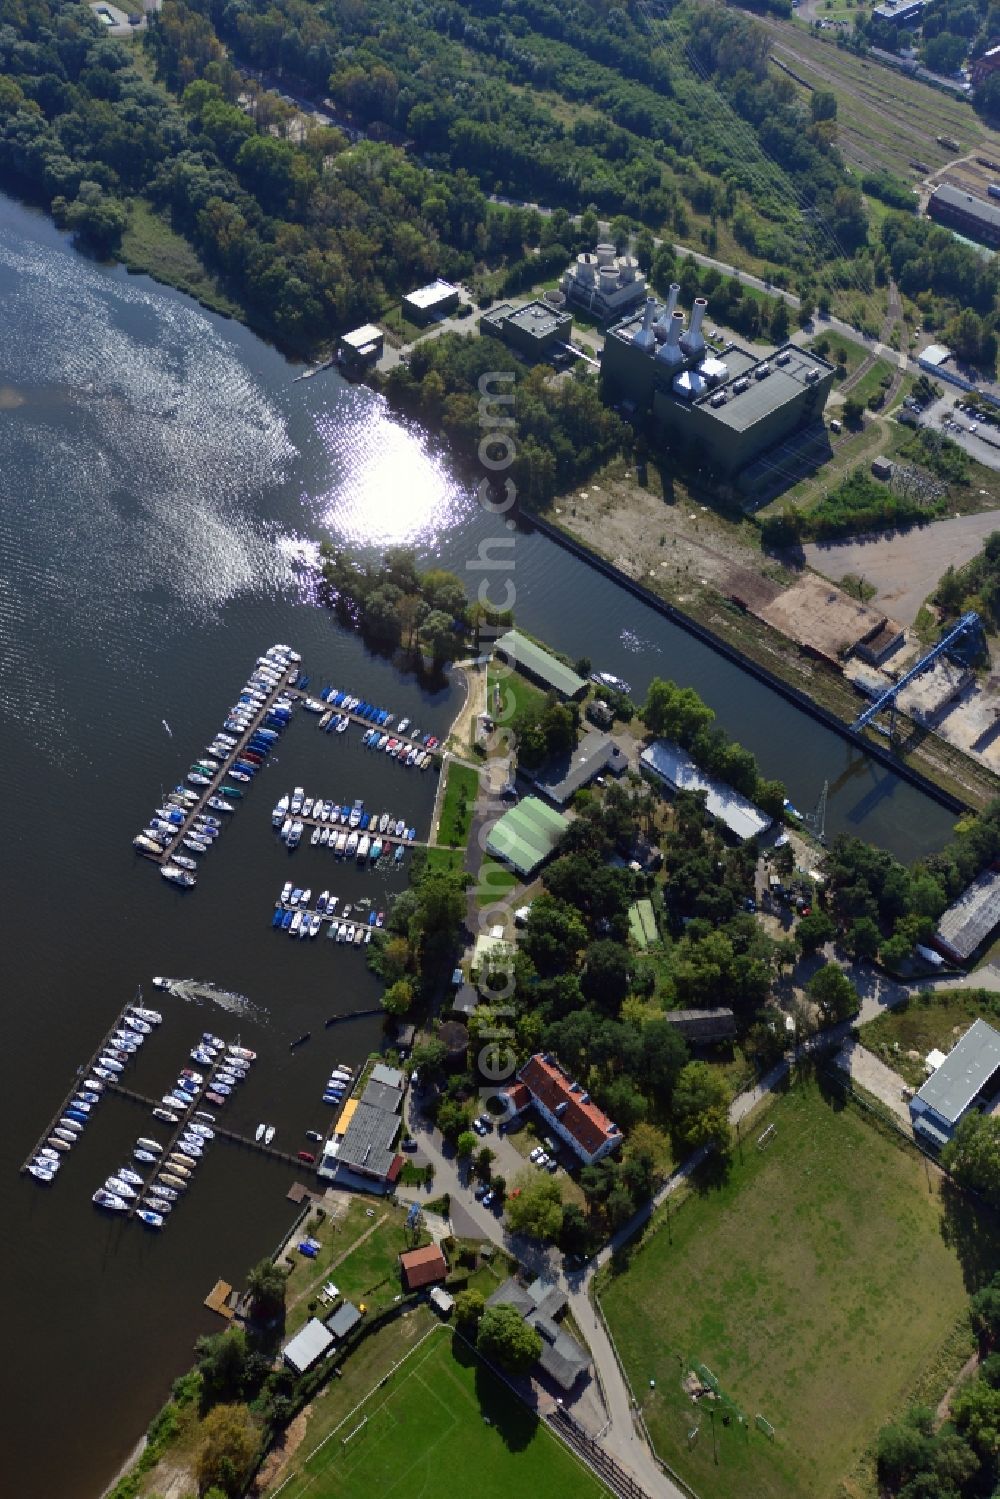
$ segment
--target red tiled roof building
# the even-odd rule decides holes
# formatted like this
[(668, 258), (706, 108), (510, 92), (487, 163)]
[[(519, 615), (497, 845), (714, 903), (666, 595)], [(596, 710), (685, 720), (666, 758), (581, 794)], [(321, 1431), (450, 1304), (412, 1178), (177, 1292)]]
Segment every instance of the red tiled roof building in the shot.
[(550, 1054), (537, 1053), (531, 1057), (518, 1073), (519, 1083), (507, 1091), (508, 1107), (513, 1114), (521, 1113), (532, 1102), (551, 1129), (587, 1164), (600, 1159), (621, 1144), (622, 1135), (616, 1124), (593, 1102), (583, 1086), (569, 1077)]

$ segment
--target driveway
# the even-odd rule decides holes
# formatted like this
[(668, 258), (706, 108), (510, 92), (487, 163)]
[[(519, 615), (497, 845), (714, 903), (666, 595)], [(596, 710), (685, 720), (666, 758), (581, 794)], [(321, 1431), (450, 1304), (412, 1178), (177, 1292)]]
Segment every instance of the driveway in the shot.
[(870, 607), (881, 609), (903, 625), (912, 625), (922, 604), (935, 587), (949, 564), (959, 569), (980, 551), (987, 535), (1000, 528), (1000, 510), (960, 516), (903, 531), (877, 533), (840, 543), (807, 543), (803, 549), (808, 565), (835, 582), (850, 574), (859, 577), (877, 590)]
[(835, 1065), (849, 1075), (854, 1082), (884, 1103), (905, 1127), (908, 1133), (912, 1133), (909, 1109), (903, 1095), (903, 1079), (859, 1042), (849, 1038), (834, 1057)]

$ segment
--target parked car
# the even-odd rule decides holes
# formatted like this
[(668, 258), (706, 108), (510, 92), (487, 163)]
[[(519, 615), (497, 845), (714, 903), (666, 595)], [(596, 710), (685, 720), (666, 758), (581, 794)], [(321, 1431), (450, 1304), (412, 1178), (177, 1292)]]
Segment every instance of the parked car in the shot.
[(491, 1207), (496, 1199), (496, 1195), (493, 1189), (488, 1189), (482, 1200), (484, 1207)]
[(529, 1154), (529, 1160), (534, 1163), (538, 1162), (545, 1152), (541, 1146), (536, 1146)]
[(485, 1184), (479, 1184), (476, 1188), (474, 1194), (475, 1198), (480, 1201), (484, 1200), (490, 1188)]
[(484, 1136), (487, 1132), (485, 1125), (483, 1123), (481, 1118), (476, 1118), (472, 1124), (472, 1128), (477, 1135)]
[(547, 1166), (551, 1158), (543, 1150), (535, 1162), (536, 1166), (541, 1169)]
[(402, 1149), (407, 1152), (415, 1152), (417, 1149), (417, 1141), (411, 1137), (407, 1137), (402, 1142)]
[(558, 1169), (558, 1162), (550, 1157), (545, 1160), (545, 1168), (550, 1174), (555, 1173)]
[(487, 1133), (492, 1132), (493, 1128), (493, 1121), (490, 1115), (484, 1112), (479, 1118), (478, 1122), (482, 1125), (483, 1131)]

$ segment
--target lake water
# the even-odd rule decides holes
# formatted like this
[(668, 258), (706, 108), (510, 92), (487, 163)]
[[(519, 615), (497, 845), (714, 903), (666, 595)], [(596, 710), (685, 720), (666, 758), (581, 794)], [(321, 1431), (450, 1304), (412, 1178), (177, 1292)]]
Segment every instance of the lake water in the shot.
[[(303, 714), (212, 853), (192, 894), (172, 891), (130, 847), (146, 816), (208, 742), (260, 650), (277, 640), (298, 648), (313, 681), (348, 686), (441, 735), (458, 709), (457, 690), (427, 691), (343, 630), (311, 601), (300, 564), (325, 533), (366, 554), (402, 543), (463, 573), (483, 541), (511, 534), (481, 507), (424, 434), (394, 419), (379, 399), (330, 373), (295, 383), (296, 369), (247, 330), (206, 314), (183, 296), (80, 258), (43, 217), (0, 197), (0, 713), (6, 757), (2, 885), (8, 1060), (1, 1098), (0, 1230), (6, 1290), (2, 1407), (6, 1412), (6, 1490), (22, 1499), (90, 1499), (111, 1476), (189, 1358), (195, 1336), (221, 1327), (200, 1305), (218, 1276), (239, 1284), (248, 1266), (275, 1245), (293, 1218), (285, 1194), (297, 1172), (218, 1142), (162, 1237), (99, 1216), (88, 1199), (151, 1123), (135, 1104), (107, 1099), (50, 1189), (18, 1175), (19, 1165), (118, 1008), (156, 973), (199, 980), (236, 999), (156, 1002), (166, 1018), (128, 1077), (134, 1088), (158, 1096), (204, 1029), (241, 1037), (261, 1055), (224, 1121), (249, 1134), (260, 1119), (276, 1123), (276, 1144), (295, 1152), (326, 1119), (319, 1095), (332, 1063), (359, 1060), (380, 1038), (377, 1019), (323, 1028), (325, 1017), (378, 1004), (380, 989), (359, 955), (327, 942), (293, 943), (270, 929), (271, 906), (286, 877), (381, 909), (406, 876), (355, 871), (306, 846), (290, 857), (270, 833), (271, 802), (295, 783), (341, 802), (361, 797), (426, 829), (435, 780), (364, 754), (357, 735), (321, 736)], [(828, 831), (854, 830), (908, 858), (942, 844), (952, 823), (943, 809), (541, 536), (516, 535), (512, 552), (518, 623), (561, 649), (628, 678), (639, 696), (655, 674), (692, 684), (800, 806), (810, 807), (829, 778)], [(293, 1054), (288, 1042), (308, 1029), (314, 1040)]]

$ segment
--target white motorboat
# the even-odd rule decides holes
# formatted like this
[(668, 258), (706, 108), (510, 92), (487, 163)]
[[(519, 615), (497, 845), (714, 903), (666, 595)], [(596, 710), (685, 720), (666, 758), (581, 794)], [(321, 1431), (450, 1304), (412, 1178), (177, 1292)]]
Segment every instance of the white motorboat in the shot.
[(270, 1145), (274, 1138), (277, 1129), (272, 1125), (268, 1125), (264, 1134), (264, 1142), (266, 1145)]

